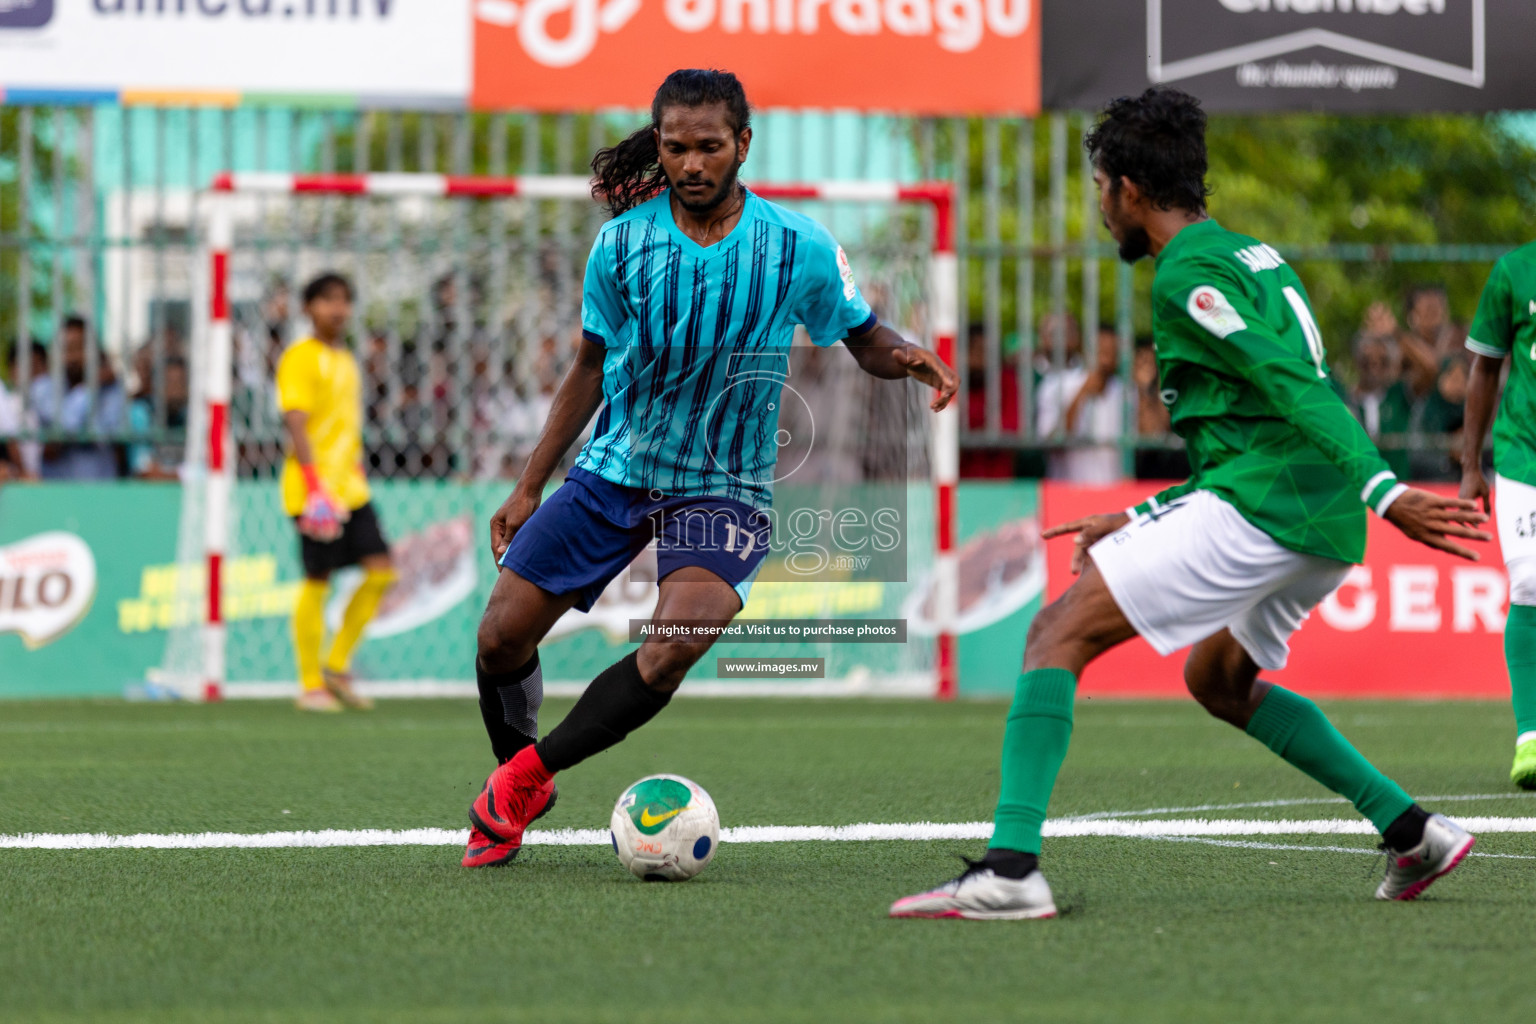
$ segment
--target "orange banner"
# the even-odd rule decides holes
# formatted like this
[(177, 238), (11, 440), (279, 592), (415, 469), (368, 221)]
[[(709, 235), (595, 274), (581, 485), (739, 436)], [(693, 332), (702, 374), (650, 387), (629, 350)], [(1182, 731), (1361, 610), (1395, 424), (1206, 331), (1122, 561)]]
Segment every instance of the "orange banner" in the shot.
[(647, 108), (657, 86), (672, 70), (685, 67), (722, 68), (739, 75), (754, 106), (842, 109), (915, 114), (1036, 114), (1040, 107), (1040, 32), (1037, 0), (474, 0), (472, 106), (481, 109), (571, 110), (610, 107)]
[[(1509, 698), (1509, 681), (1503, 658), (1502, 636), (1507, 610), (1508, 582), (1497, 544), (1474, 545), (1483, 557), (1473, 564), (1410, 541), (1391, 525), (1371, 515), (1366, 563), (1355, 568), (1342, 586), (1319, 606), (1292, 640), (1288, 668), (1263, 676), (1311, 697), (1391, 698)], [(1087, 696), (1178, 697), (1186, 694), (1182, 676), (1185, 651), (1163, 658), (1138, 638), (1101, 657), (1085, 672), (1080, 691)], [(1145, 482), (1106, 488), (1085, 488), (1049, 483), (1042, 488), (1042, 524), (1051, 525), (1089, 514), (1115, 512), (1142, 501), (1163, 485)], [(1052, 600), (1070, 586), (1070, 539), (1048, 541), (1048, 594)], [(1456, 489), (1432, 484), (1428, 489), (1453, 495)]]

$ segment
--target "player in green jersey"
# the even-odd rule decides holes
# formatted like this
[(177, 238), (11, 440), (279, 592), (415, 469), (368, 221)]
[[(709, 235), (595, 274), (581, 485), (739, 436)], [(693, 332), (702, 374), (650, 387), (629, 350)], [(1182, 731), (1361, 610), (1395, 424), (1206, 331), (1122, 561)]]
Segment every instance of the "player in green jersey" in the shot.
[[(1510, 781), (1524, 789), (1536, 789), (1536, 243), (1530, 243), (1499, 259), (1484, 289), (1466, 344), (1473, 354), (1463, 435), (1461, 498), (1479, 499), (1489, 512), (1490, 487), (1482, 472), (1483, 442), (1497, 406), (1493, 430), (1496, 483), (1492, 494), (1500, 543), (1510, 582), (1510, 610), (1503, 636), (1518, 737)], [(1502, 363), (1511, 358), (1509, 374), (1499, 402)]]
[(1212, 715), (1240, 729), (1322, 784), (1347, 798), (1382, 832), (1389, 866), (1376, 898), (1410, 900), (1465, 858), (1475, 839), (1442, 815), (1430, 815), (1351, 746), (1310, 700), (1258, 678), (1261, 670), (1284, 668), (1290, 635), (1364, 554), (1367, 507), (1417, 541), (1473, 560), (1478, 556), (1452, 539), (1489, 540), (1474, 502), (1439, 496), (1400, 484), (1329, 383), (1323, 343), (1301, 282), (1274, 248), (1226, 230), (1207, 216), (1205, 117), (1196, 99), (1172, 89), (1155, 89), (1111, 104), (1088, 139), (1104, 220), (1126, 261), (1156, 257), (1151, 310), (1163, 399), (1192, 459), (1192, 478), (1123, 513), (1095, 516), (1053, 527), (1044, 536), (1077, 535), (1072, 569), (1081, 575), (1063, 596), (1037, 614), (1029, 630), (1022, 673), (1004, 733), (1000, 796), (989, 851), (956, 879), (893, 904), (892, 917), (1049, 918), (1056, 908), (1037, 863), (1047, 803), (1068, 746), (1077, 678), (1091, 660), (1139, 634), (1164, 655), (1193, 644), (1184, 672), (1189, 691)]

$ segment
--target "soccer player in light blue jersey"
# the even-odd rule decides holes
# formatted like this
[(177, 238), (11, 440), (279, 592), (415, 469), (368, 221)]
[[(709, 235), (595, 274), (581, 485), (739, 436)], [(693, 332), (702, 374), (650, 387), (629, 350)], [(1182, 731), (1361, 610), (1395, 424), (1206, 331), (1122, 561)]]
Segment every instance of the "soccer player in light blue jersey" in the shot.
[[(583, 343), (521, 478), (491, 522), (492, 550), (502, 568), (479, 629), (476, 669), (482, 715), (499, 765), (472, 806), (466, 867), (502, 865), (517, 855), (526, 826), (554, 805), (554, 774), (612, 746), (656, 715), (712, 643), (709, 630), (726, 627), (740, 610), (769, 546), (773, 478), (778, 446), (778, 399), (796, 324), (819, 346), (843, 342), (863, 370), (882, 379), (913, 378), (936, 389), (931, 408), (943, 409), (957, 392), (957, 376), (936, 355), (881, 325), (860, 293), (844, 252), (822, 225), (755, 196), (737, 180), (752, 140), (747, 99), (734, 74), (682, 69), (668, 76), (653, 99), (651, 124), (594, 157), (594, 192), (615, 214), (594, 243), (583, 286)], [(536, 740), (543, 683), (536, 646), (567, 609), (589, 610), (606, 585), (653, 540), (658, 540), (659, 594), (655, 620), (702, 625), (692, 637), (654, 637), (596, 677), (562, 723)], [(541, 506), (542, 490), (565, 453), (600, 407), (594, 431), (562, 486)]]

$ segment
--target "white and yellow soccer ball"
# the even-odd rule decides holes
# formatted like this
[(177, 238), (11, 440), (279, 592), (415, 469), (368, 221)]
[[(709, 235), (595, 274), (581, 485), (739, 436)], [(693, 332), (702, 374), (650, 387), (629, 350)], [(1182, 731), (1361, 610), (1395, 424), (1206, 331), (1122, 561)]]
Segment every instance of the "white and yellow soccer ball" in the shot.
[(697, 875), (711, 861), (719, 844), (719, 817), (710, 795), (692, 781), (679, 776), (663, 774), (645, 777), (627, 788), (619, 798), (611, 816), (611, 836), (618, 859), (632, 874), (649, 881), (682, 881)]

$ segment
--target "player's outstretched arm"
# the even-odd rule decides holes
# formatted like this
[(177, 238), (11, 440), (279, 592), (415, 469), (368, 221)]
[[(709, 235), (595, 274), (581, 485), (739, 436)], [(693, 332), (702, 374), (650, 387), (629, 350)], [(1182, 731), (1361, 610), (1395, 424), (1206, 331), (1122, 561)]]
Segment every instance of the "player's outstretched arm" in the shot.
[(1478, 561), (1480, 557), (1475, 551), (1454, 542), (1451, 537), (1486, 542), (1493, 540), (1491, 533), (1474, 528), (1488, 521), (1488, 515), (1478, 510), (1476, 501), (1464, 498), (1450, 498), (1415, 488), (1408, 488), (1400, 493), (1384, 511), (1383, 517), (1411, 539), (1468, 560)]
[(576, 358), (557, 391), (550, 412), (527, 463), (510, 496), (491, 518), (490, 529), (493, 556), (499, 561), (514, 535), (539, 506), (544, 488), (561, 460), (602, 403), (604, 347), (584, 338)]
[(873, 328), (861, 334), (844, 338), (844, 344), (864, 371), (882, 379), (897, 379), (909, 376), (933, 388), (937, 393), (929, 406), (934, 412), (940, 411), (951, 402), (958, 390), (958, 378), (955, 372), (932, 351), (907, 342), (896, 332), (883, 324), (876, 324)]

